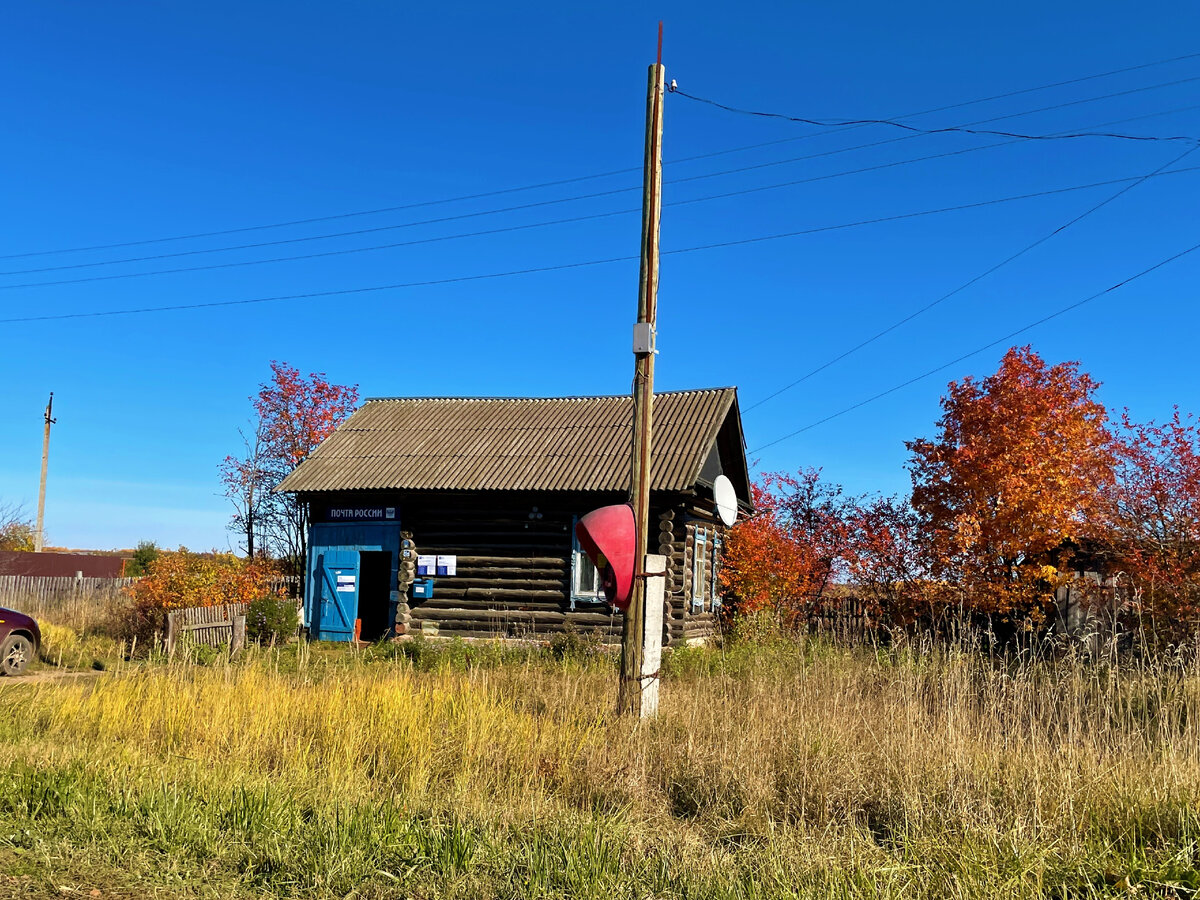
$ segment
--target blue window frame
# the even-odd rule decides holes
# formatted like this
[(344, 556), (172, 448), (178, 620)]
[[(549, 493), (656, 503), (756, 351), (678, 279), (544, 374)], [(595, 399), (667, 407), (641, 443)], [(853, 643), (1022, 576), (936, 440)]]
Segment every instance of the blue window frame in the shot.
[(577, 517), (572, 520), (571, 585), (571, 610), (575, 609), (577, 603), (594, 604), (605, 603), (596, 568), (579, 544), (575, 531)]
[(693, 564), (691, 590), (691, 609), (693, 613), (703, 612), (706, 592), (705, 587), (706, 576), (708, 571), (708, 531), (706, 527), (696, 526), (694, 530), (693, 545)]
[(714, 613), (721, 607), (722, 603), (719, 591), (719, 568), (723, 544), (720, 534), (714, 534), (711, 565), (710, 602), (710, 608)]

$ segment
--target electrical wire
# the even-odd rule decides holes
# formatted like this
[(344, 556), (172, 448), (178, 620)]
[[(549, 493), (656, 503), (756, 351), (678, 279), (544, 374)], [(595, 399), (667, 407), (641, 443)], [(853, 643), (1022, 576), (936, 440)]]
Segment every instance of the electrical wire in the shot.
[[(360, 248), (350, 248), (291, 256), (141, 272), (91, 276), (62, 280), (0, 285), (0, 291), (57, 286), (169, 274), (220, 269), (322, 258), (374, 251), (558, 225), (640, 212), (640, 207), (475, 232), (383, 244)], [(957, 211), (1129, 182), (1139, 182), (1151, 177), (1184, 173), (1200, 169), (1192, 167), (1066, 187), (958, 205), (822, 226), (786, 232), (662, 251), (661, 255), (685, 253), (820, 233)], [(682, 201), (673, 205), (725, 198), (758, 191), (760, 187)]]
[[(396, 212), (438, 205), (482, 199), (520, 192), (556, 187), (641, 171), (641, 167), (630, 167), (574, 177), (490, 191), (392, 206), (225, 229), (145, 239), (8, 254), (0, 254), (0, 260), (120, 248), (221, 236)], [(897, 119), (907, 119), (1085, 82), (1200, 57), (1200, 52), (1140, 64), (937, 107), (893, 117)], [(807, 134), (668, 160), (668, 166), (808, 139), (817, 135)], [(843, 130), (851, 130), (857, 126), (848, 126)]]
[(865, 406), (902, 389), (932, 376), (983, 352), (1003, 344), (1020, 335), (1096, 300), (1200, 249), (1200, 242), (1163, 260), (1105, 289), (1057, 310), (949, 361), (827, 416), (751, 450), (751, 454), (762, 451)]
[(748, 413), (857, 352), (970, 287), (1116, 200), (1122, 195), (1144, 183), (1150, 178), (1162, 173), (1200, 148), (1192, 146), (1160, 167), (1118, 190), (1110, 196), (981, 273), (934, 300), (917, 309), (866, 339), (808, 372), (804, 375), (747, 407), (742, 413)]
[(99, 318), (160, 312), (202, 309), (259, 304), (284, 301), (344, 296), (400, 289), (451, 284), (603, 265), (613, 263), (639, 260), (641, 256), (625, 256), (475, 275), (324, 291), (243, 299), (83, 312), (2, 318), (0, 324)]
[[(733, 113), (758, 117), (774, 118), (817, 127), (843, 129), (854, 126), (886, 125), (922, 135), (958, 133), (1007, 137), (1025, 140), (1056, 140), (1086, 138), (1107, 138), (1150, 142), (1171, 141), (1200, 142), (1196, 136), (1152, 136), (1105, 132), (1082, 132), (1050, 134), (1031, 134), (958, 126), (950, 126), (938, 128), (924, 128), (904, 123), (896, 119), (816, 119), (784, 114), (751, 110), (731, 106), (675, 88), (671, 92), (685, 98)], [(1176, 85), (1199, 80), (1199, 76), (1162, 84), (1158, 87)]]
[[(197, 250), (181, 251), (143, 256), (0, 272), (0, 277), (80, 269), (285, 245), (369, 234), (537, 208), (582, 200), (593, 199), (642, 190), (641, 185), (537, 202), (503, 208), (349, 231)], [(285, 257), (281, 257), (96, 277), (0, 286), (0, 290), (16, 287), (46, 286), (229, 268), (357, 253), (467, 237), (474, 237), (609, 217), (624, 213), (617, 211), (561, 219), (545, 222), (450, 235), (433, 238)], [(666, 206), (684, 205), (794, 186), (1007, 146), (1021, 141), (1008, 140), (989, 144), (933, 154), (763, 186), (667, 203)], [(1200, 104), (1104, 122), (1098, 127), (1160, 116), (1200, 108)], [(681, 181), (693, 181), (746, 171), (739, 169), (693, 176)], [(778, 165), (793, 159), (750, 167), (755, 168)]]
[[(779, 160), (745, 166), (709, 174), (704, 174), (675, 179), (669, 183), (678, 184), (724, 175), (753, 171), (780, 165), (837, 155), (848, 152), (912, 140), (924, 135), (918, 134), (908, 134), (901, 136), (877, 140), (872, 142)], [(966, 128), (1066, 108), (1174, 85), (1179, 82), (1169, 82), (1139, 88), (1060, 103), (1029, 110), (978, 120), (958, 127)], [(1144, 117), (1138, 116), (1127, 119), (1116, 120), (1118, 122), (1133, 121)], [(1193, 78), (1184, 80), (1200, 80), (1200, 75)]]
[(486, 236), (601, 219), (641, 212), (639, 207), (484, 230), (366, 246), (267, 258), (107, 275), (99, 275), (68, 279), (7, 285), (0, 285), (0, 291), (27, 288), (57, 286), (153, 276), (225, 269), (333, 257)]
[[(937, 107), (890, 118), (901, 120), (918, 117), (1026, 94), (1070, 85), (1160, 65), (1192, 59), (1200, 57), (1200, 52), (1172, 58), (1075, 78), (1059, 82), (1011, 91), (982, 98)], [(805, 140), (825, 134), (832, 134), (856, 129), (864, 126), (850, 125), (843, 128), (835, 128), (829, 131), (809, 133), (718, 151), (671, 162), (681, 162), (708, 158), (788, 143)]]
[(1135, 176), (1047, 190), (946, 207), (874, 218), (754, 237), (705, 244), (679, 249), (663, 251), (661, 255), (683, 253), (749, 244), (868, 225), (885, 223), (938, 214), (978, 208), (1004, 203), (1066, 193), (1128, 182), (1150, 177), (1161, 177), (1200, 170), (1200, 165), (1162, 172), (1149, 176)]
[[(1006, 140), (993, 143), (882, 163), (858, 168), (755, 187), (722, 194), (708, 195), (703, 197), (672, 202), (666, 205), (679, 205), (784, 188), (823, 181), (846, 176), (884, 170), (910, 164), (964, 155), (985, 150), (1023, 143), (1019, 140)], [(1194, 104), (1190, 106), (1111, 121), (1103, 124), (1113, 124), (1200, 109), (1200, 104)]]
[[(586, 267), (636, 260), (641, 256), (624, 256), (492, 273), (347, 289), (235, 300), (135, 308), (119, 310), (2, 318), (0, 324), (100, 317), (129, 314), (255, 304), (269, 302), (347, 295), (394, 289), (440, 285)], [(878, 224), (1035, 198), (1140, 180), (1150, 177), (1160, 177), (1200, 170), (1200, 165), (1144, 176), (1116, 179), (958, 205), (794, 231), (665, 250), (659, 255), (666, 256), (755, 243), (874, 224)], [(28, 286), (46, 286), (48, 282)], [(6, 288), (23, 287), (17, 284)]]

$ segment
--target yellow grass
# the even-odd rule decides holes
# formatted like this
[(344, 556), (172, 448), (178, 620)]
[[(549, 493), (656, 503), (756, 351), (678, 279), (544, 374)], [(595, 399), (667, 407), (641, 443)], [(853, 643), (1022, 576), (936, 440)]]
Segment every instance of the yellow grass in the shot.
[[(97, 828), (121, 834), (147, 855), (129, 884), (164, 890), (155, 853), (169, 854), (183, 884), (205, 871), (232, 892), (328, 895), (412, 892), (421, 896), (776, 896), (1079, 896), (1119, 894), (1133, 885), (1186, 897), (1200, 884), (1200, 678), (1195, 667), (1178, 662), (1116, 668), (1083, 660), (996, 662), (964, 651), (849, 651), (816, 644), (684, 652), (670, 662), (658, 720), (637, 726), (611, 716), (616, 677), (610, 664), (559, 664), (533, 658), (469, 669), (447, 665), (420, 672), (405, 658), (299, 651), (257, 654), (238, 664), (131, 666), (90, 679), (3, 687), (0, 699), (12, 712), (0, 728), (0, 760), (10, 759), (8, 787), (0, 786), (0, 870), (6, 847), (21, 853), (34, 884), (58, 867), (80, 882), (121, 863), (121, 853), (68, 819), (89, 804)], [(119, 812), (137, 807), (144, 818), (180, 816), (185, 824), (131, 828)], [(332, 835), (344, 842), (340, 857), (322, 844), (305, 860), (303, 848)], [(414, 854), (423, 829), (437, 834), (441, 850)], [(368, 824), (346, 825), (335, 810), (357, 811)], [(39, 821), (32, 811), (47, 791), (56, 797)], [(387, 849), (399, 829), (409, 850)]]

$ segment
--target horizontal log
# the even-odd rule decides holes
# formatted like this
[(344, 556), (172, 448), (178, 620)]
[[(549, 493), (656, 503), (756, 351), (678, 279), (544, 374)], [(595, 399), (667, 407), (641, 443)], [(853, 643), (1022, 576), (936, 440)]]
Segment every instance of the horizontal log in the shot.
[(497, 577), (513, 576), (532, 577), (544, 577), (560, 579), (565, 579), (569, 573), (568, 567), (564, 564), (558, 567), (542, 565), (500, 565), (492, 566), (478, 565), (464, 566), (460, 559), (457, 576), (440, 576), (444, 577), (480, 577), (493, 575)]
[[(537, 631), (523, 632), (509, 632), (483, 629), (464, 628), (440, 629), (438, 635), (432, 638), (434, 640), (458, 638), (482, 641), (519, 641), (524, 640), (540, 643), (544, 643), (565, 631), (565, 627), (548, 627)], [(617, 631), (602, 635), (602, 644), (613, 648), (620, 643), (620, 635)], [(419, 630), (411, 634), (420, 634)]]
[(607, 614), (579, 612), (568, 612), (566, 619), (569, 622), (578, 626), (611, 626), (617, 629), (622, 627), (623, 616), (619, 615), (613, 616)]
[(529, 529), (506, 530), (502, 529), (486, 530), (475, 528), (459, 528), (449, 531), (431, 531), (423, 530), (419, 535), (418, 546), (435, 545), (442, 542), (481, 541), (526, 541), (535, 540), (548, 544), (552, 543), (563, 544), (569, 543), (569, 533), (563, 530), (550, 531)]
[(547, 610), (535, 612), (508, 610), (455, 608), (433, 610), (426, 612), (423, 608), (413, 621), (474, 621), (482, 625), (500, 622), (526, 622), (537, 623), (566, 621), (566, 613), (560, 610), (556, 611)]
[(476, 539), (469, 536), (460, 534), (453, 544), (440, 544), (436, 541), (423, 541), (418, 546), (421, 553), (453, 553), (457, 556), (501, 556), (505, 553), (514, 553), (520, 556), (550, 556), (565, 557), (570, 550), (570, 543), (564, 534), (562, 540), (557, 541), (535, 540), (522, 540)]
[(485, 600), (489, 597), (502, 598), (506, 597), (555, 598), (566, 598), (566, 590), (528, 590), (501, 588), (458, 588), (440, 587), (435, 585), (434, 591), (435, 597), (439, 594), (444, 597), (479, 600)]
[(435, 582), (435, 590), (440, 586), (448, 589), (453, 588), (470, 588), (474, 587), (487, 588), (493, 587), (509, 589), (514, 589), (514, 583), (536, 590), (551, 589), (560, 589), (564, 587), (567, 580), (563, 577), (551, 579), (542, 579), (532, 578), (522, 575), (515, 575), (509, 578), (495, 578), (465, 577), (457, 576), (438, 576)]
[(437, 596), (435, 592), (435, 597), (428, 600), (421, 601), (412, 607), (413, 612), (450, 609), (465, 609), (476, 610), (482, 614), (490, 611), (520, 613), (530, 611), (559, 611), (569, 608), (567, 601), (560, 596), (541, 599), (523, 597), (511, 603), (493, 600), (471, 600), (460, 597)]
[(445, 555), (457, 555), (459, 566), (489, 565), (494, 563), (512, 565), (523, 562), (551, 567), (557, 564), (566, 565), (566, 555), (527, 554), (515, 553), (502, 555), (494, 554), (486, 555), (467, 553), (463, 547), (444, 547), (437, 551)]

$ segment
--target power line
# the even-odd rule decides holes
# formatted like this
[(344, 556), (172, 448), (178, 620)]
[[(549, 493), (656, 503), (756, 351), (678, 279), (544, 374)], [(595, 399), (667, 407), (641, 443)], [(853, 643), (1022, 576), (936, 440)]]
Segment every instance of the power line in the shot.
[[(637, 260), (639, 256), (625, 256), (484, 274), (355, 288), (193, 304), (183, 304), (104, 311), (3, 318), (0, 324), (85, 318), (254, 304), (270, 302), (347, 295), (398, 289), (440, 285), (586, 267)], [(767, 241), (963, 210), (1111, 185), (1153, 177), (1160, 177), (1200, 170), (1200, 166), (1161, 172), (1156, 176), (1137, 176), (1049, 190), (952, 206), (786, 232), (662, 251), (662, 255), (673, 255)]]
[(476, 275), (325, 291), (234, 300), (120, 309), (114, 310), (18, 317), (0, 319), (0, 324), (110, 317), (137, 314), (259, 304), (282, 301), (352, 295), (390, 290), (450, 284), (587, 267), (639, 260), (639, 256), (626, 256)]
[[(0, 272), (0, 276), (8, 276), (43, 272), (68, 270), (181, 257), (294, 244), (322, 240), (363, 235), (435, 224), (439, 224), (486, 216), (533, 209), (576, 201), (606, 197), (642, 189), (639, 185), (630, 187), (493, 209), (382, 226), (318, 235), (305, 236), (221, 247), (182, 251), (118, 259)], [(181, 269), (172, 271), (190, 271), (193, 269)], [(217, 265), (212, 268), (221, 268), (225, 265)]]
[[(11, 259), (129, 247), (221, 236), (368, 216), (488, 198), (521, 192), (562, 186), (641, 171), (639, 166), (508, 188), (412, 203), (247, 226), (154, 238), (0, 255), (0, 259)], [(912, 118), (1075, 84), (1200, 57), (1200, 52), (1140, 64), (937, 107), (893, 117), (897, 119)], [(811, 138), (816, 135), (808, 134), (709, 152), (668, 161), (671, 165), (707, 159)], [(847, 126), (844, 130), (852, 130), (855, 126)]]
[[(950, 126), (938, 128), (924, 128), (904, 123), (896, 119), (816, 119), (772, 112), (755, 111), (728, 105), (675, 88), (671, 92), (688, 99), (715, 107), (732, 113), (758, 117), (774, 118), (818, 127), (842, 129), (853, 126), (886, 125), (922, 135), (950, 133), (997, 136), (1026, 140), (1057, 140), (1096, 137), (1148, 142), (1167, 141), (1200, 142), (1200, 138), (1193, 136), (1151, 136), (1106, 132), (1071, 132), (1051, 134), (1030, 134), (987, 129), (980, 129), (963, 126)], [(1159, 86), (1171, 86), (1193, 81), (1200, 80), (1198, 76), (1167, 83)]]
[[(965, 101), (892, 117), (899, 120), (914, 118), (992, 101), (1084, 82), (1165, 64), (1198, 58), (1200, 53), (1196, 53), (1075, 78), (1059, 82), (1011, 91), (982, 98)], [(809, 133), (705, 154), (676, 161), (680, 162), (701, 159), (810, 139), (822, 133)], [(831, 134), (863, 127), (858, 125), (850, 125), (843, 128), (836, 128), (824, 134)]]
[[(752, 171), (775, 166), (814, 159), (911, 140), (923, 135), (917, 134), (908, 134), (903, 136), (888, 138), (847, 147), (725, 170), (717, 173), (696, 175), (672, 180), (673, 185), (723, 175)], [(1181, 82), (1167, 82), (1149, 86), (1069, 101), (966, 123), (957, 127), (966, 128), (1051, 111), (1175, 85)], [(1109, 123), (1133, 121), (1144, 117), (1138, 116)], [(1200, 80), (1199, 76), (1184, 81)]]
[(1137, 187), (1150, 178), (1163, 172), (1199, 148), (1192, 146), (1160, 167), (1125, 186), (1110, 196), (976, 276), (943, 295), (921, 307), (845, 351), (813, 369), (794, 381), (759, 400), (745, 409), (746, 414), (769, 401), (864, 348), (973, 285), (1049, 240), (1063, 231), (1091, 215), (1129, 191)]
[(1156, 175), (1128, 177), (1041, 191), (929, 210), (898, 214), (870, 219), (741, 239), (704, 244), (686, 248), (664, 251), (664, 253), (681, 253), (743, 245), (779, 239), (867, 225), (884, 223), (944, 213), (984, 207), (1004, 203), (1123, 183), (1151, 177), (1160, 177), (1200, 170), (1200, 165), (1168, 171), (1160, 172)]
[[(282, 257), (141, 272), (91, 276), (62, 280), (0, 285), (0, 291), (56, 286), (201, 271), (313, 259), (389, 249), (591, 220), (638, 212), (637, 208), (474, 232), (377, 245), (360, 248), (352, 248)], [(775, 240), (959, 211), (1128, 182), (1139, 182), (1147, 178), (1191, 172), (1200, 168), (1196, 166), (1180, 169), (1047, 190), (951, 206), (905, 213), (759, 236), (662, 251), (663, 255), (685, 253)], [(682, 201), (675, 201), (674, 205), (726, 198), (758, 191), (761, 187)]]
[[(494, 215), (605, 197), (641, 190), (640, 185), (495, 209), (355, 230), (211, 248), (0, 272), (0, 277), (56, 271), (64, 271), (277, 246), (370, 234)], [(595, 214), (546, 222), (451, 235), (435, 238), (292, 256), (106, 276), (2, 286), (0, 290), (12, 288), (57, 285), (237, 267), (378, 250), (423, 243), (501, 233), (529, 228), (609, 217), (621, 212)], [(1009, 140), (918, 157), (764, 186), (669, 203), (665, 205), (683, 205), (793, 186), (1006, 146), (1020, 141)], [(668, 183), (695, 181), (850, 151), (862, 147), (849, 147), (817, 154), (693, 176)], [(1198, 108), (1194, 105), (1100, 123), (1098, 127), (1177, 113)], [(890, 143), (900, 138), (875, 143)]]
[[(674, 201), (667, 205), (680, 205), (777, 189), (828, 180), (835, 178), (883, 170), (910, 164), (963, 155), (1024, 142), (1017, 140), (1006, 140), (993, 143), (883, 163), (847, 170), (762, 186), (721, 194), (710, 195), (693, 199)], [(1111, 121), (1103, 124), (1114, 124), (1188, 111), (1200, 108), (1200, 104), (1193, 105)]]
[(999, 345), (1006, 343), (1015, 337), (1096, 300), (1200, 249), (1200, 242), (1139, 272), (1107, 288), (1081, 300), (1059, 309), (943, 364), (820, 419), (781, 437), (753, 449), (749, 453), (757, 453), (876, 401)]
[(588, 221), (641, 212), (640, 207), (498, 228), (360, 247), (267, 258), (108, 275), (99, 275), (68, 279), (7, 285), (0, 285), (0, 291), (27, 288), (57, 286), (144, 277), (150, 276), (215, 270), (332, 257), (485, 236)]

